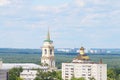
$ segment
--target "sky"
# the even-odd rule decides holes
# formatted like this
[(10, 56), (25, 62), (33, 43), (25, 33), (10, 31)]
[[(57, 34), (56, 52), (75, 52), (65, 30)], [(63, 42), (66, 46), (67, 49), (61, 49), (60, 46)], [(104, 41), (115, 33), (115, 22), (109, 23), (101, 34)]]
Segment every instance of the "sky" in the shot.
[(43, 44), (43, 42), (46, 38), (47, 32), (49, 27), (51, 38), (52, 41), (53, 39), (55, 48), (78, 48), (82, 46), (86, 47), (87, 48), (120, 48), (120, 0), (0, 0), (0, 48), (35, 48), (40, 49)]

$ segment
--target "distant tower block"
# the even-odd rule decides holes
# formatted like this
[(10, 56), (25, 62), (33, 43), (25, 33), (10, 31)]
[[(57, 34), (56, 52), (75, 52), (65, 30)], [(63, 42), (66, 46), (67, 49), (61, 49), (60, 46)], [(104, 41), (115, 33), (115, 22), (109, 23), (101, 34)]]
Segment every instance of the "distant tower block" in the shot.
[(54, 53), (54, 49), (53, 42), (54, 41), (50, 40), (50, 34), (48, 29), (48, 32), (46, 40), (45, 39), (42, 47), (42, 52), (41, 63), (45, 66), (49, 66), (50, 69), (54, 69), (55, 68), (55, 64)]

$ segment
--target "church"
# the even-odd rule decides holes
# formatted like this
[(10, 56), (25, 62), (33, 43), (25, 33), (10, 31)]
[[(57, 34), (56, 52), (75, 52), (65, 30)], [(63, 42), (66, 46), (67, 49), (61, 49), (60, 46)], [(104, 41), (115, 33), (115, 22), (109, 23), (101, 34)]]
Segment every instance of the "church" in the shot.
[(53, 42), (50, 38), (50, 34), (49, 29), (47, 35), (46, 41), (45, 39), (42, 47), (42, 51), (41, 64), (44, 66), (49, 66), (47, 67), (51, 70), (55, 70), (56, 69), (55, 64), (54, 50), (54, 47)]

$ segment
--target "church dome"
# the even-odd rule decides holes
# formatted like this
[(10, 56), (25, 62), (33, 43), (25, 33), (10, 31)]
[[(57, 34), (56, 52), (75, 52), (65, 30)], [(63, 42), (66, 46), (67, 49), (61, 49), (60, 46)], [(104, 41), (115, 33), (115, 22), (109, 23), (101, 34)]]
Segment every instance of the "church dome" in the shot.
[(84, 47), (81, 47), (80, 50), (84, 50)]

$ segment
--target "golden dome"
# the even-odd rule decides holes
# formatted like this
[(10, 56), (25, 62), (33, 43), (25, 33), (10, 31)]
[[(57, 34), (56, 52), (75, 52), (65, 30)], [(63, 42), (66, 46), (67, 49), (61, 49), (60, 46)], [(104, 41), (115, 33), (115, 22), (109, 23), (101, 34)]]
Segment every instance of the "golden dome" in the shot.
[(85, 47), (81, 47), (80, 50), (80, 54), (74, 59), (81, 60), (90, 60), (89, 55), (88, 57), (86, 53), (85, 55), (84, 48)]
[(89, 60), (90, 59), (89, 56), (85, 55), (80, 55), (78, 56), (74, 59), (81, 60)]
[(80, 50), (84, 50), (84, 47), (81, 47)]

